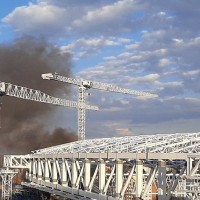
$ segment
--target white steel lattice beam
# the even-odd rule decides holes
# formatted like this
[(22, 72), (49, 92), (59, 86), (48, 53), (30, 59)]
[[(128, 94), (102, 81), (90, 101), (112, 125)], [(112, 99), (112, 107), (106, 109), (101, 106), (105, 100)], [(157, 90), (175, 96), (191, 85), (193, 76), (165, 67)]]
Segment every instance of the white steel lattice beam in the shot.
[(3, 163), (4, 167), (13, 168), (29, 168), (30, 166), (30, 155), (26, 154), (28, 155), (4, 155), (4, 161)]
[[(85, 138), (85, 124), (86, 118), (85, 109), (80, 107), (78, 109), (78, 140), (84, 140)], [(78, 99), (79, 104), (82, 103), (80, 104), (85, 104), (85, 98), (86, 94), (85, 96), (86, 91), (85, 87), (79, 87), (79, 101)]]
[(152, 152), (157, 153), (196, 153), (200, 152), (200, 132), (196, 133), (179, 133), (173, 134), (143, 135), (138, 136), (116, 137), (111, 138), (93, 139), (81, 141), (78, 141), (66, 144), (51, 147), (37, 150), (33, 152), (38, 154), (49, 153), (104, 153), (108, 152), (119, 153), (127, 152), (138, 153), (148, 153)]
[(23, 99), (35, 101), (45, 103), (62, 106), (77, 108), (81, 108), (93, 110), (98, 110), (98, 107), (94, 106), (87, 105), (83, 104), (78, 104), (77, 102), (59, 98), (51, 96), (42, 92), (41, 91), (28, 88), (11, 84), (11, 83), (0, 82), (0, 96), (1, 96), (5, 95)]

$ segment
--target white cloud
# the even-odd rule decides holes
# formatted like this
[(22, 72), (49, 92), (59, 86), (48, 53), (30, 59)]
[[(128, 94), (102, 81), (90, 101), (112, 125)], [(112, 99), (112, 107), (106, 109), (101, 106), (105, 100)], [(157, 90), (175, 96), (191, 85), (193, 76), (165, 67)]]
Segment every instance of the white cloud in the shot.
[[(13, 26), (18, 31), (23, 34), (40, 35), (47, 37), (54, 37), (79, 36), (83, 35), (85, 36), (90, 35), (94, 35), (95, 32), (100, 34), (109, 35), (116, 35), (116, 33), (120, 33), (122, 29), (125, 31), (131, 31), (132, 17), (132, 12), (138, 9), (144, 5), (133, 0), (103, 1), (98, 1), (84, 0), (84, 4), (82, 1), (64, 1), (44, 0), (40, 0), (35, 3), (30, 3), (29, 5), (25, 6), (18, 7), (7, 16), (2, 21)], [(130, 41), (127, 39), (122, 37), (118, 40), (122, 43), (127, 43)], [(127, 24), (127, 19), (130, 21)]]
[[(91, 27), (99, 29), (99, 24), (101, 29), (102, 27), (102, 25), (105, 24), (109, 30), (108, 24), (109, 25), (111, 25), (110, 29), (111, 28), (114, 26), (116, 26), (117, 30), (119, 27), (117, 27), (123, 23), (125, 19), (124, 16), (126, 16), (131, 12), (132, 12), (134, 8), (134, 4), (135, 4), (133, 0), (126, 0), (122, 1), (118, 1), (113, 4), (107, 5), (91, 11), (89, 11), (80, 19), (75, 20), (73, 23), (73, 24), (75, 27), (87, 29)], [(116, 22), (118, 22), (119, 25), (118, 26)]]
[(131, 42), (133, 40), (126, 38), (120, 38), (118, 39), (120, 43), (122, 43), (126, 44)]
[(36, 35), (49, 34), (49, 35), (54, 34), (58, 35), (57, 34), (57, 32), (61, 31), (62, 33), (64, 30), (64, 26), (63, 28), (64, 23), (62, 19), (67, 17), (66, 16), (66, 10), (63, 8), (58, 7), (51, 5), (46, 4), (48, 3), (42, 3), (38, 4), (30, 4), (27, 6), (18, 7), (11, 13), (3, 19), (3, 22), (8, 23), (14, 26), (18, 32), (23, 33), (30, 34), (32, 33)]
[(165, 66), (170, 64), (172, 62), (170, 60), (166, 58), (163, 58), (159, 60), (159, 66), (161, 67), (165, 67)]
[(137, 84), (141, 83), (145, 84), (148, 83), (152, 83), (156, 81), (160, 78), (160, 75), (158, 74), (148, 74), (148, 75), (141, 77), (127, 77), (126, 80), (127, 82)]
[(183, 72), (183, 75), (186, 76), (195, 76), (200, 74), (200, 70), (191, 70), (189, 71)]
[(158, 13), (158, 16), (166, 16), (166, 12), (162, 12), (162, 11)]
[(183, 39), (174, 38), (173, 40), (177, 45), (178, 43), (178, 45), (183, 43)]
[(96, 38), (84, 39), (84, 38), (76, 40), (76, 41), (72, 43), (65, 46), (60, 47), (64, 50), (72, 50), (78, 48), (76, 49), (81, 48), (85, 48), (83, 49), (90, 48), (99, 48), (105, 46), (114, 46), (119, 45), (121, 44), (113, 40), (109, 39), (107, 39), (100, 37), (101, 38)]
[(66, 52), (71, 51), (69, 52), (76, 54), (74, 55), (75, 59), (79, 59), (83, 57), (85, 58), (92, 55), (96, 54), (100, 52), (102, 48), (107, 47), (119, 46), (123, 44), (123, 41), (117, 39), (112, 37), (107, 38), (103, 37), (98, 37), (100, 38), (94, 37), (96, 38), (86, 38), (88, 39), (83, 38), (76, 40), (69, 44), (61, 46), (62, 51)]
[(139, 47), (140, 43), (138, 42), (134, 44), (126, 45), (127, 50), (128, 49), (137, 49)]

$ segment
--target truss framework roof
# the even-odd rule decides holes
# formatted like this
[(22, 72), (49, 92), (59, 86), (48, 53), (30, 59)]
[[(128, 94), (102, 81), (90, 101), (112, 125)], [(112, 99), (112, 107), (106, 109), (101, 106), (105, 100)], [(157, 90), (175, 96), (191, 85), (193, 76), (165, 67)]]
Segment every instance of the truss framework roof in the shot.
[(200, 132), (195, 133), (183, 133), (167, 134), (145, 135), (132, 136), (120, 137), (105, 138), (97, 139), (91, 139), (80, 141), (73, 142), (65, 144), (50, 147), (33, 151), (33, 153), (38, 154), (62, 153), (99, 153), (112, 152), (121, 153), (125, 152), (136, 153), (146, 153), (150, 152), (159, 153), (200, 153)]

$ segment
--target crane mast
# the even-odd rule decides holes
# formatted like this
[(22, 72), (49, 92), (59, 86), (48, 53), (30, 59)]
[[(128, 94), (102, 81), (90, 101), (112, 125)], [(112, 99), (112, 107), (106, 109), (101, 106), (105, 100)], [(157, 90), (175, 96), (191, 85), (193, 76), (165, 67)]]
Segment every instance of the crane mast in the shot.
[[(91, 88), (100, 90), (112, 92), (121, 93), (139, 96), (153, 97), (157, 97), (157, 95), (152, 93), (128, 89), (119, 87), (115, 85), (104, 83), (93, 81), (86, 80), (80, 79), (71, 78), (62, 76), (57, 74), (58, 73), (53, 74), (51, 73), (47, 73), (41, 75), (43, 79), (48, 80), (52, 80), (59, 81), (71, 84), (76, 85), (79, 87), (79, 91), (78, 104), (85, 104), (86, 90)], [(85, 140), (85, 109), (83, 108), (78, 108), (78, 136), (79, 140)]]
[(20, 86), (14, 85), (10, 83), (0, 82), (0, 96), (7, 95), (5, 96), (10, 96), (23, 99), (35, 101), (45, 103), (51, 104), (68, 107), (77, 108), (82, 108), (92, 110), (98, 110), (98, 107), (96, 106), (87, 105), (83, 104), (78, 104), (77, 102), (59, 98), (51, 96), (45, 93), (38, 90), (36, 90)]

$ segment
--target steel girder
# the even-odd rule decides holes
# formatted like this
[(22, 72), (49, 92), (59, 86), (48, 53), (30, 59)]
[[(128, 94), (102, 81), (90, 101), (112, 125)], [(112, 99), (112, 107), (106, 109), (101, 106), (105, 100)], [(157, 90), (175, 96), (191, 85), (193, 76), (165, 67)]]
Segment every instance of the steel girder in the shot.
[(30, 155), (28, 154), (26, 155), (4, 155), (4, 159), (3, 164), (4, 167), (13, 168), (18, 168), (16, 169), (23, 168), (29, 168), (30, 166)]

